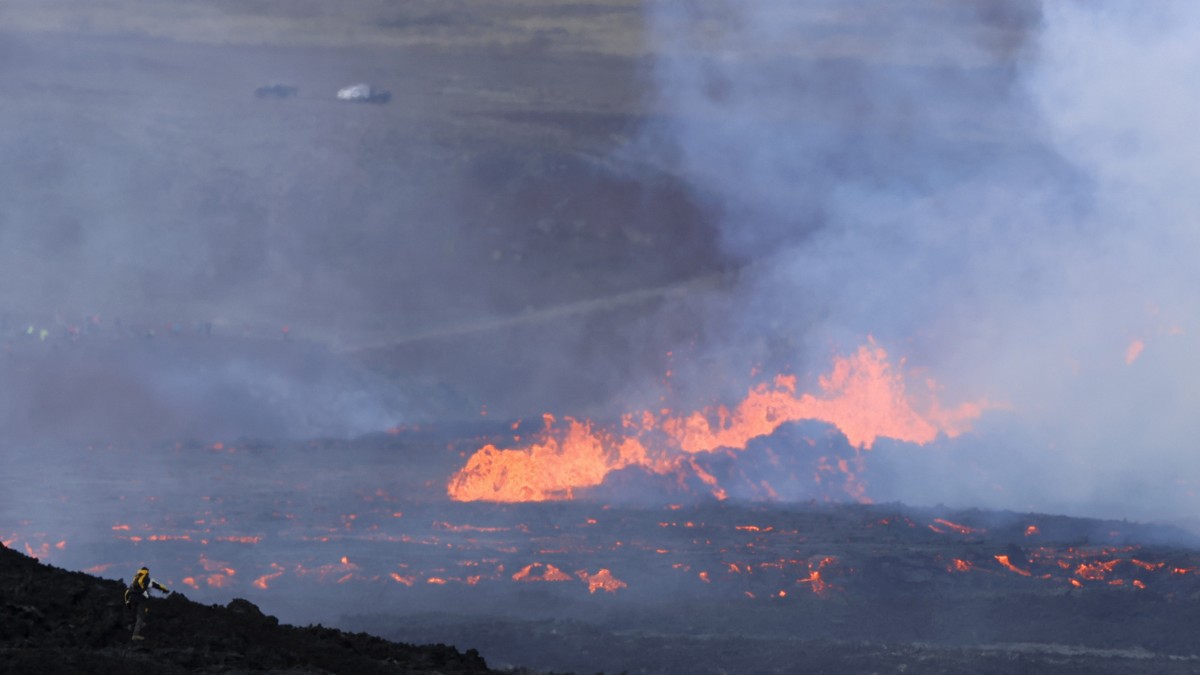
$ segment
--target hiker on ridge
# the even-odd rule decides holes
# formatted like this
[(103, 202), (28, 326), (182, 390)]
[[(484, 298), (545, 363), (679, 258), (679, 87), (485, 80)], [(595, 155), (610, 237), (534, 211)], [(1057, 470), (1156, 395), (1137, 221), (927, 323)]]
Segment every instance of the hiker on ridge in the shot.
[(141, 634), (145, 626), (149, 608), (150, 590), (155, 589), (170, 595), (170, 590), (155, 580), (151, 578), (147, 567), (141, 567), (125, 591), (125, 601), (126, 607), (132, 610), (136, 617), (133, 629), (132, 640), (142, 640), (146, 639)]

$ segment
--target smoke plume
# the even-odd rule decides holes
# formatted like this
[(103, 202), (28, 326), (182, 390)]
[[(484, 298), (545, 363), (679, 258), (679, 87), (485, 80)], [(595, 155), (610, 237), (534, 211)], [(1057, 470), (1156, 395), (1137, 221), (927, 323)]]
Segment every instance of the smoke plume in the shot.
[[(876, 498), (1140, 516), (1167, 515), (1190, 502), (1200, 468), (1188, 443), (1200, 430), (1190, 412), (1200, 400), (1189, 354), (1195, 340), (1196, 237), (1192, 122), (1200, 99), (1192, 93), (1200, 50), (1192, 39), (1200, 11), (1186, 2), (1127, 5), (1076, 3), (962, 3), (895, 6), (890, 3), (718, 3), (658, 3), (650, 16), (654, 36), (666, 46), (654, 72), (671, 121), (648, 131), (644, 148), (669, 148), (694, 190), (721, 211), (721, 246), (742, 263), (736, 294), (713, 313), (710, 351), (728, 364), (783, 363), (816, 372), (831, 352), (846, 353), (869, 335), (908, 361), (906, 366), (939, 382), (946, 399), (985, 398), (997, 405), (970, 436), (925, 449), (880, 447), (874, 458)], [(683, 373), (703, 384), (705, 373)]]

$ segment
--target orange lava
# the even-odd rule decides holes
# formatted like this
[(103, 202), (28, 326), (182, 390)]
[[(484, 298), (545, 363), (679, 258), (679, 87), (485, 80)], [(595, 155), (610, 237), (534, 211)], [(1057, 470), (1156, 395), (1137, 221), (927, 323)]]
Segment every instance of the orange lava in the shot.
[(820, 571), (837, 560), (831, 557), (824, 557), (814, 565), (812, 562), (808, 562), (809, 572), (807, 577), (797, 580), (797, 583), (804, 584), (810, 584), (810, 587), (814, 594), (823, 595), (833, 588), (825, 579)]
[(973, 570), (973, 562), (955, 558), (952, 562), (952, 565), (948, 567), (948, 571), (955, 572), (967, 572)]
[(548, 582), (571, 581), (572, 577), (563, 572), (552, 564), (533, 563), (524, 567), (516, 573), (511, 576), (514, 581), (544, 581)]
[(223, 588), (231, 583), (230, 577), (223, 574), (212, 574), (205, 577), (205, 582), (210, 586), (216, 588)]
[(942, 518), (935, 518), (934, 523), (942, 526), (942, 529), (931, 523), (928, 527), (933, 531), (939, 533), (944, 533), (947, 529), (963, 535), (981, 533), (987, 531), (980, 528), (974, 528), (952, 522)]
[[(918, 444), (931, 443), (940, 433), (952, 438), (965, 430), (981, 414), (985, 404), (967, 404), (951, 410), (941, 408), (930, 392), (928, 409), (922, 414), (915, 411), (907, 396), (904, 378), (889, 362), (886, 352), (872, 341), (848, 357), (835, 359), (831, 372), (819, 378), (819, 394), (797, 393), (795, 376), (777, 376), (772, 384), (756, 385), (733, 410), (722, 406), (679, 416), (666, 409), (657, 413), (647, 411), (626, 416), (620, 431), (597, 429), (591, 422), (567, 418), (565, 428), (557, 427), (554, 417), (545, 415), (545, 429), (530, 446), (504, 450), (489, 444), (477, 451), (450, 480), (446, 491), (456, 501), (522, 502), (572, 499), (576, 490), (600, 485), (611, 472), (634, 466), (662, 475), (687, 472), (703, 481), (718, 499), (726, 495), (714, 477), (689, 458), (695, 455), (725, 450), (744, 450), (752, 439), (773, 434), (783, 424), (805, 420), (821, 421), (836, 426), (856, 449), (870, 449), (878, 438), (885, 437)], [(851, 476), (849, 483), (858, 498), (866, 498)]]
[(253, 585), (261, 590), (268, 590), (270, 581), (281, 576), (284, 572), (284, 568), (277, 563), (271, 563), (270, 566), (273, 571), (270, 573), (265, 574), (255, 579)]
[(1081, 564), (1075, 569), (1075, 574), (1083, 579), (1092, 580), (1104, 580), (1107, 575), (1112, 572), (1114, 568), (1121, 560), (1111, 560), (1109, 561), (1099, 561)]
[(1002, 566), (1011, 571), (1026, 577), (1031, 576), (1031, 572), (1017, 567), (1011, 562), (1008, 555), (995, 555), (994, 557)]
[(594, 574), (588, 574), (585, 570), (581, 570), (576, 573), (578, 577), (586, 583), (590, 594), (594, 594), (597, 590), (602, 590), (609, 593), (615, 593), (617, 590), (628, 587), (626, 583), (614, 577), (608, 569), (603, 568)]

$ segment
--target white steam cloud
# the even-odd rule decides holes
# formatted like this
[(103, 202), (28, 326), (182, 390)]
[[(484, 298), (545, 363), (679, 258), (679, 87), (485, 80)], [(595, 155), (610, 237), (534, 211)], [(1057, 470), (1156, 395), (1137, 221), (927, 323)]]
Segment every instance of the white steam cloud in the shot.
[(656, 73), (671, 120), (652, 135), (675, 150), (680, 173), (722, 212), (724, 247), (744, 264), (736, 301), (711, 329), (737, 358), (765, 362), (783, 359), (805, 372), (820, 372), (831, 350), (846, 352), (869, 335), (941, 383), (946, 402), (985, 398), (1008, 407), (988, 414), (972, 435), (924, 449), (880, 447), (873, 458), (875, 498), (1136, 517), (1165, 517), (1194, 503), (1200, 468), (1191, 444), (1200, 435), (1196, 316), (1198, 209), (1195, 120), (1199, 118), (1200, 10), (1194, 3), (964, 3), (729, 3), (659, 3), (651, 16), (655, 36), (669, 45)]

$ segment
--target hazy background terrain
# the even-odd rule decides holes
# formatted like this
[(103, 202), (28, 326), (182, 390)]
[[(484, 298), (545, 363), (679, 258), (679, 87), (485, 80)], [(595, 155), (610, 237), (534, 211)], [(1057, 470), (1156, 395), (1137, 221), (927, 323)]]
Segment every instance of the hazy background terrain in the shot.
[[(474, 418), (484, 405), (516, 415), (539, 410), (552, 401), (586, 406), (606, 401), (624, 373), (631, 380), (657, 370), (677, 337), (669, 327), (635, 325), (671, 286), (721, 269), (710, 222), (680, 179), (648, 163), (614, 163), (612, 151), (628, 143), (649, 113), (643, 89), (650, 70), (640, 43), (642, 19), (637, 5), (512, 4), (502, 11), (480, 3), (345, 4), (332, 11), (321, 5), (25, 4), (5, 4), (3, 79), (14, 95), (3, 111), (3, 298), (13, 335), (31, 323), (50, 326), (59, 338), (68, 327), (98, 316), (103, 332), (167, 333), (176, 322), (191, 336), (202, 323), (217, 336), (277, 340), (286, 324), (290, 336), (391, 369), (405, 380), (424, 377), (444, 399), (381, 410), (377, 418), (346, 426), (332, 414), (328, 433), (375, 431), (432, 414)], [(365, 80), (394, 94), (390, 106), (348, 105), (333, 98), (339, 87)], [(276, 81), (299, 88), (294, 100), (256, 99), (254, 88)], [(214, 374), (208, 371), (177, 374), (175, 388), (205, 389)], [(320, 434), (324, 430), (258, 426), (249, 435)], [(259, 386), (263, 378), (249, 373), (236, 386)], [(614, 321), (608, 308), (633, 309)], [(164, 380), (152, 376), (145, 386), (163, 388)], [(328, 382), (340, 391), (360, 385)], [(425, 397), (428, 382), (412, 384)], [(296, 402), (319, 410), (324, 402)]]
[[(11, 438), (343, 438), (422, 421), (535, 417), (543, 412), (610, 418), (662, 402), (682, 409), (737, 399), (760, 373), (795, 372), (809, 388), (831, 359), (874, 337), (913, 377), (934, 379), (943, 400), (991, 402), (973, 434), (923, 450), (884, 444), (872, 456), (874, 498), (1161, 518), (1191, 503), (1200, 472), (1188, 445), (1195, 433), (1193, 213), (1189, 89), (1198, 58), (1186, 35), (1197, 14), (1186, 2), (1150, 6), (971, 2), (405, 2), (14, 2), (0, 8), (0, 249), (0, 297), (8, 346), (1, 414)], [(336, 89), (362, 80), (393, 93), (387, 106), (337, 102)], [(276, 81), (299, 88), (294, 99), (256, 98), (254, 88)]]

